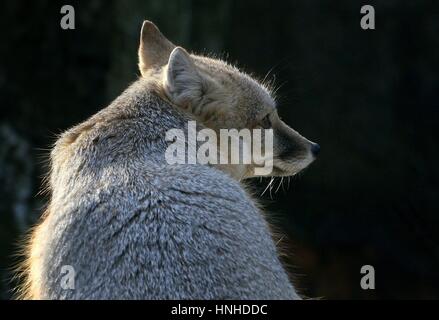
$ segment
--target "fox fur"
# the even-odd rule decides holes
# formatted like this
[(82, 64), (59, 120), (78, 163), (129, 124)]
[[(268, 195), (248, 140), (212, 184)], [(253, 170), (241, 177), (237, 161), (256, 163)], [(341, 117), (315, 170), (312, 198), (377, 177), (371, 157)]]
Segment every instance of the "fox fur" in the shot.
[[(30, 233), (23, 270), (25, 281), (19, 292), (24, 299), (300, 299), (282, 264), (269, 227), (259, 207), (242, 185), (241, 180), (252, 177), (252, 165), (168, 165), (163, 157), (169, 144), (165, 139), (166, 131), (175, 128), (186, 128), (189, 120), (196, 120), (200, 128), (246, 128), (269, 127), (274, 129), (274, 175), (286, 176), (295, 174), (315, 159), (312, 150), (314, 145), (280, 120), (269, 88), (224, 61), (191, 54), (167, 40), (152, 22), (144, 21), (139, 48), (139, 68), (142, 76), (107, 107), (85, 121), (62, 134), (51, 151), (49, 184), (50, 201), (40, 222)], [(66, 265), (74, 268), (74, 288), (62, 288), (64, 274), (61, 269)]]

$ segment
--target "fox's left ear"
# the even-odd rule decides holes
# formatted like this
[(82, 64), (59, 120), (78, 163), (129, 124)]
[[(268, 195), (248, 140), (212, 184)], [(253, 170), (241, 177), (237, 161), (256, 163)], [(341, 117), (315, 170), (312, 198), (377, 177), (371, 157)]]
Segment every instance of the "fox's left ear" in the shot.
[(165, 89), (168, 95), (175, 104), (182, 106), (186, 106), (191, 103), (198, 101), (202, 96), (205, 91), (205, 84), (202, 77), (197, 70), (197, 68), (189, 54), (181, 47), (176, 47), (170, 55), (165, 75), (164, 84)]
[(167, 63), (169, 56), (171, 52), (176, 46), (168, 40), (159, 30), (155, 24), (150, 21), (146, 20), (143, 23), (141, 31), (139, 48), (138, 52), (139, 60), (139, 70), (143, 76), (150, 68), (155, 67), (159, 67), (163, 66)]

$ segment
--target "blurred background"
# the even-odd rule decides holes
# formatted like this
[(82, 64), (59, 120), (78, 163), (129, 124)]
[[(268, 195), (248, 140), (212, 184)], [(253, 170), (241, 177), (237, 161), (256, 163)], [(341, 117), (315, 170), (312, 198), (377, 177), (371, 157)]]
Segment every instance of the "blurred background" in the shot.
[[(107, 105), (138, 77), (137, 62), (138, 36), (143, 19), (153, 20), (170, 40), (198, 53), (216, 53), (263, 78), (269, 72), (279, 87), (279, 112), (284, 120), (304, 135), (322, 146), (321, 156), (308, 170), (277, 191), (279, 180), (263, 197), (274, 222), (288, 236), (282, 241), (287, 250), (287, 260), (296, 276), (296, 284), (306, 296), (333, 299), (366, 299), (439, 298), (439, 187), (439, 148), (439, 2), (423, 0), (411, 1), (300, 0), (292, 1), (217, 1), (183, 0), (179, 1), (143, 0), (119, 1), (112, 0), (64, 1), (39, 0), (35, 1), (3, 1), (0, 15), (0, 298), (9, 299), (14, 282), (10, 280), (17, 244), (31, 225), (39, 218), (48, 196), (38, 193), (46, 171), (45, 160), (57, 134), (85, 119)], [(360, 7), (366, 4), (374, 5), (376, 15), (376, 31), (360, 29)], [(376, 290), (361, 290), (360, 267), (372, 264), (376, 273)], [(73, 5), (76, 13), (76, 30), (62, 30), (60, 9), (63, 4)], [(268, 181), (252, 182), (261, 194)]]

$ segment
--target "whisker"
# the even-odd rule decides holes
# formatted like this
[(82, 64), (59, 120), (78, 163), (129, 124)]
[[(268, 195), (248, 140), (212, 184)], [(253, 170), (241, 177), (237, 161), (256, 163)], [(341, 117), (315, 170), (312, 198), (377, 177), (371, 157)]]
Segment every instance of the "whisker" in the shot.
[(280, 242), (284, 239), (285, 235), (281, 235), (283, 236), (276, 242), (276, 246), (279, 245)]
[(270, 180), (270, 181), (267, 186), (261, 194), (262, 197), (265, 193), (270, 187), (274, 180), (273, 176)]
[(275, 97), (277, 94), (279, 90), (280, 89), (288, 82), (286, 81), (285, 81), (278, 86), (272, 91), (272, 95)]
[(275, 180), (275, 176), (274, 178), (273, 176), (272, 181), (270, 181), (269, 190), (270, 195), (270, 199), (273, 199), (272, 195), (272, 191)]
[(277, 193), (281, 186), (283, 182), (283, 177), (281, 177), (280, 182), (275, 192), (276, 193)]
[(283, 184), (283, 178), (285, 177), (282, 177), (282, 189), (285, 195), (286, 192), (285, 188), (285, 184)]

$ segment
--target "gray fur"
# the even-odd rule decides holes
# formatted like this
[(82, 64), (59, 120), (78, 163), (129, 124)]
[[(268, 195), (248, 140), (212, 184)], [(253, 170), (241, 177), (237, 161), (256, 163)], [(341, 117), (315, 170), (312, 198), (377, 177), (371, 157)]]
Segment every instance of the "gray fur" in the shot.
[[(53, 151), (51, 181), (52, 199), (44, 226), (45, 234), (40, 236), (37, 244), (40, 248), (38, 298), (47, 299), (294, 299), (299, 298), (279, 260), (268, 226), (260, 211), (238, 181), (218, 169), (200, 165), (168, 165), (163, 157), (166, 149), (165, 133), (168, 129), (185, 127), (189, 117), (153, 92), (145, 79), (139, 79), (109, 106), (82, 124), (66, 132), (59, 140)], [(76, 271), (75, 290), (62, 289), (62, 265), (72, 265)]]

